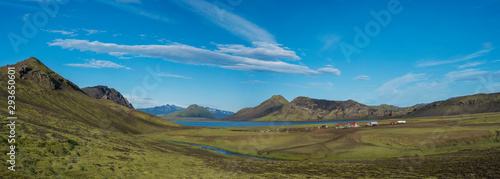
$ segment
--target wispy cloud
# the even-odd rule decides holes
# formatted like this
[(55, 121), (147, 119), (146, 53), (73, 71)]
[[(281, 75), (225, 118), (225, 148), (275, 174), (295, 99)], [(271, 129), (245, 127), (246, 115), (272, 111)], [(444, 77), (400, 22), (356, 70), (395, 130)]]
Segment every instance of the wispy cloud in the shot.
[(250, 80), (248, 81), (241, 81), (241, 83), (256, 84), (258, 83), (263, 84), (267, 84), (268, 82), (257, 80)]
[[(131, 5), (131, 2), (136, 2), (133, 0), (124, 0), (120, 1), (102, 0), (96, 0), (96, 2), (97, 2), (109, 5), (116, 8), (123, 10), (130, 13), (149, 18), (169, 23), (173, 22), (172, 21), (172, 20), (168, 18), (161, 14), (150, 11)], [(127, 2), (122, 2), (125, 1)], [(136, 1), (139, 2), (141, 1)]]
[(366, 80), (371, 80), (369, 76), (363, 75), (361, 75), (356, 77), (353, 79), (359, 80), (363, 80), (368, 81)]
[(330, 67), (326, 67), (315, 70), (310, 70), (307, 66), (292, 64), (281, 61), (268, 61), (252, 58), (233, 55), (223, 53), (181, 44), (159, 45), (122, 45), (110, 43), (103, 43), (98, 41), (94, 41), (71, 39), (57, 39), (47, 44), (50, 46), (59, 46), (65, 49), (77, 49), (81, 51), (91, 51), (99, 53), (107, 53), (114, 56), (121, 56), (126, 55), (147, 57), (154, 58), (160, 58), (173, 62), (198, 65), (210, 65), (217, 66), (228, 69), (248, 71), (255, 71), (290, 74), (314, 76), (325, 75), (340, 75), (340, 70)]
[(87, 32), (86, 36), (87, 35), (90, 35), (98, 33), (105, 33), (106, 31), (105, 30), (101, 30), (89, 29), (81, 29)]
[(492, 61), (493, 62), (500, 62), (500, 59)]
[(287, 49), (288, 48), (283, 48), (281, 44), (272, 44), (264, 42), (252, 42), (253, 47), (248, 47), (241, 45), (237, 44), (233, 44), (227, 45), (217, 44), (218, 52), (227, 53), (240, 56), (254, 58), (262, 60), (275, 60), (279, 59), (296, 60), (300, 60), (301, 58), (297, 56), (295, 52)]
[(174, 78), (190, 79), (192, 79), (191, 77), (181, 76), (183, 75), (169, 74), (157, 74), (157, 76), (169, 77)]
[(449, 60), (437, 61), (427, 61), (421, 62), (417, 64), (417, 67), (423, 67), (441, 65), (446, 64), (450, 64), (464, 61), (472, 59), (486, 55), (492, 50), (494, 49), (492, 48), (487, 48), (482, 50), (481, 50), (465, 56)]
[(476, 80), (485, 74), (489, 73), (488, 71), (484, 71), (477, 69), (464, 69), (466, 70), (456, 71), (452, 71), (446, 74), (445, 75), (445, 79), (451, 81), (461, 81)]
[(157, 100), (151, 98), (145, 97), (132, 96), (132, 95), (126, 93), (122, 93), (123, 95), (136, 109), (141, 108), (145, 108), (159, 106), (166, 104), (165, 102), (161, 102)]
[(202, 0), (183, 0), (177, 2), (180, 6), (200, 15), (201, 16), (208, 19), (208, 20), (235, 35), (251, 42), (257, 41), (258, 42), (265, 42), (273, 44), (276, 44), (276, 42), (273, 35), (272, 35), (264, 29), (253, 23), (235, 14), (213, 4)]
[(377, 92), (382, 93), (395, 94), (400, 92), (402, 90), (399, 90), (400, 87), (412, 82), (421, 81), (427, 79), (427, 75), (425, 74), (417, 74), (409, 73), (405, 75), (391, 80), (385, 83), (379, 88), (378, 87)]
[(449, 96), (448, 92), (452, 89), (450, 89), (455, 83), (466, 82), (466, 84), (472, 85), (477, 84), (476, 93), (483, 92), (498, 92), (498, 88), (496, 86), (500, 77), (500, 71), (493, 72), (476, 69), (464, 69), (466, 70), (455, 71), (451, 71), (445, 74), (442, 78), (434, 79), (429, 79), (430, 75), (422, 74), (415, 74), (409, 73), (401, 77), (395, 78), (385, 83), (375, 91), (379, 94), (379, 101), (381, 102), (403, 106), (413, 105), (415, 101), (420, 102), (431, 102), (444, 97)]
[(320, 48), (320, 51), (328, 51), (336, 49), (338, 42), (339, 44), (340, 38), (341, 37), (334, 35), (327, 35), (319, 38), (324, 44), (322, 48)]
[(53, 33), (58, 33), (63, 35), (76, 36), (78, 35), (76, 30), (72, 29), (74, 30), (69, 31), (63, 30), (45, 30), (45, 31)]
[(409, 106), (414, 105), (416, 101), (419, 102), (427, 102), (434, 101), (439, 98), (446, 95), (447, 83), (443, 83), (435, 81), (428, 81), (429, 75), (423, 73), (419, 74), (408, 73), (406, 75), (389, 80), (376, 90), (378, 97), (378, 103), (383, 103), (395, 105), (400, 106)]
[(106, 61), (100, 60), (90, 59), (92, 60), (88, 60), (86, 63), (80, 64), (66, 64), (66, 66), (80, 67), (85, 68), (120, 68), (131, 69), (131, 68), (120, 65), (110, 61)]

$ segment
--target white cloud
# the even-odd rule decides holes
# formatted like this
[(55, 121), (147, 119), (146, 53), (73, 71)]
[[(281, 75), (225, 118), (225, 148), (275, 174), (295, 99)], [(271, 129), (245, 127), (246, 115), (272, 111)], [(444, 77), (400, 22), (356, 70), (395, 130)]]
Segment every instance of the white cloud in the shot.
[(68, 66), (78, 67), (87, 68), (120, 68), (131, 69), (131, 68), (120, 65), (110, 61), (107, 61), (99, 60), (92, 59), (82, 64), (65, 64)]
[(325, 68), (321, 68), (316, 71), (323, 73), (328, 74), (340, 75), (341, 73), (341, 71), (337, 69), (329, 67), (323, 67)]
[(251, 80), (247, 81), (241, 81), (241, 83), (256, 84), (256, 83), (267, 84), (268, 82), (257, 80)]
[(282, 47), (281, 48), (282, 44), (272, 44), (264, 42), (252, 42), (253, 47), (246, 47), (242, 45), (234, 44), (227, 45), (217, 44), (218, 52), (227, 53), (239, 56), (254, 58), (262, 60), (274, 60), (279, 59), (296, 60), (300, 60), (301, 58), (297, 56), (295, 52)]
[(78, 35), (76, 30), (67, 31), (65, 30), (45, 30), (45, 31), (53, 33), (58, 33), (63, 35), (76, 36)]
[(90, 35), (98, 33), (105, 33), (106, 31), (105, 30), (101, 30), (89, 29), (82, 29), (88, 33), (85, 35)]
[(492, 61), (494, 62), (500, 62), (500, 59), (496, 60)]
[(353, 79), (360, 80), (371, 80), (369, 76), (363, 75), (361, 75), (356, 77)]
[(472, 59), (486, 55), (492, 50), (494, 49), (492, 48), (487, 48), (473, 53), (465, 56), (464, 57), (456, 58), (451, 60), (437, 61), (426, 61), (418, 63), (417, 66), (418, 67), (434, 66), (439, 65), (455, 63), (465, 61), (471, 59)]
[(176, 78), (191, 79), (192, 79), (191, 77), (181, 76), (183, 75), (169, 74), (157, 74), (157, 76), (169, 77)]
[(201, 16), (206, 18), (213, 23), (225, 29), (231, 33), (235, 35), (251, 42), (257, 41), (258, 42), (266, 42), (272, 44), (276, 44), (276, 42), (273, 35), (272, 35), (264, 29), (249, 21), (235, 14), (208, 2), (201, 0), (183, 0), (178, 2), (180, 6), (200, 15)]
[(237, 56), (199, 48), (181, 44), (159, 45), (121, 45), (110, 43), (103, 43), (98, 41), (94, 41), (71, 39), (57, 39), (47, 44), (50, 46), (59, 46), (65, 49), (77, 49), (81, 51), (91, 51), (99, 53), (107, 53), (114, 56), (121, 56), (125, 55), (146, 57), (155, 58), (161, 58), (165, 60), (180, 63), (199, 65), (210, 65), (228, 69), (248, 71), (254, 71), (279, 73), (314, 76), (333, 74), (334, 75), (340, 75), (340, 70), (334, 68), (328, 67), (321, 68), (317, 70), (312, 70), (305, 66), (292, 64), (281, 61), (266, 61), (253, 58)]

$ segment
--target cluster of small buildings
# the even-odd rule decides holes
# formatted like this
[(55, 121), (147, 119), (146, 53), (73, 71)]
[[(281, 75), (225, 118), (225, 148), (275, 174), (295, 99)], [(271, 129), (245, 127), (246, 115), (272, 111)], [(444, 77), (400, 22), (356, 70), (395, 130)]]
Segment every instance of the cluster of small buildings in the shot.
[(344, 125), (345, 124), (341, 124), (335, 125), (335, 129), (340, 129), (338, 128), (342, 129), (345, 129), (355, 127), (360, 127), (359, 123), (357, 122), (348, 122), (348, 123)]

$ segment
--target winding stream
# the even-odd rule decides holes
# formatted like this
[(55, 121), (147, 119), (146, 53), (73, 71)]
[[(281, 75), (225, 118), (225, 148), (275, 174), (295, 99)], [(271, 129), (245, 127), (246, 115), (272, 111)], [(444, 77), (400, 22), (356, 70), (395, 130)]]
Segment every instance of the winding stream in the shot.
[(181, 144), (196, 146), (201, 147), (201, 148), (211, 150), (216, 151), (222, 154), (229, 155), (241, 156), (246, 157), (251, 157), (256, 158), (267, 161), (276, 161), (272, 159), (271, 159), (254, 156), (237, 153), (232, 152), (218, 148), (214, 147), (205, 146), (191, 143), (187, 143), (171, 141), (165, 141), (167, 142)]

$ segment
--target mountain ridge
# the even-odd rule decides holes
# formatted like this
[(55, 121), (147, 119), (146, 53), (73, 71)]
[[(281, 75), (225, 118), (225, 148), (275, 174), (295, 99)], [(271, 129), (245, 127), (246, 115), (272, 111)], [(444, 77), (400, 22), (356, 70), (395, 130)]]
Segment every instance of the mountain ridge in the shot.
[(134, 109), (133, 105), (119, 92), (116, 89), (101, 85), (96, 86), (83, 88), (81, 90), (91, 97), (97, 99), (102, 99), (114, 101), (116, 103), (129, 108)]
[(243, 108), (232, 116), (223, 118), (230, 121), (325, 121), (369, 119), (377, 119), (410, 117), (433, 116), (464, 114), (469, 114), (487, 112), (500, 112), (500, 93), (492, 93), (490, 94), (479, 94), (450, 98), (446, 100), (433, 102), (434, 103), (415, 105), (411, 107), (400, 107), (384, 104), (377, 106), (370, 106), (351, 100), (341, 101), (337, 101), (321, 99), (317, 99), (301, 96), (294, 99), (289, 103), (281, 105), (279, 108), (269, 108), (270, 110), (258, 110), (263, 108), (279, 95), (274, 96), (255, 107)]
[(216, 116), (205, 108), (201, 106), (195, 105), (197, 104), (192, 104), (187, 108), (183, 110), (173, 112), (166, 116), (166, 118), (176, 117), (185, 118), (209, 118), (213, 119), (217, 118)]
[(272, 97), (263, 102), (257, 106), (256, 107), (244, 108), (236, 112), (234, 115), (223, 118), (225, 120), (244, 121), (262, 117), (275, 112), (282, 109), (285, 105), (289, 104), (289, 100), (288, 102), (283, 96), (279, 95), (273, 95)]

